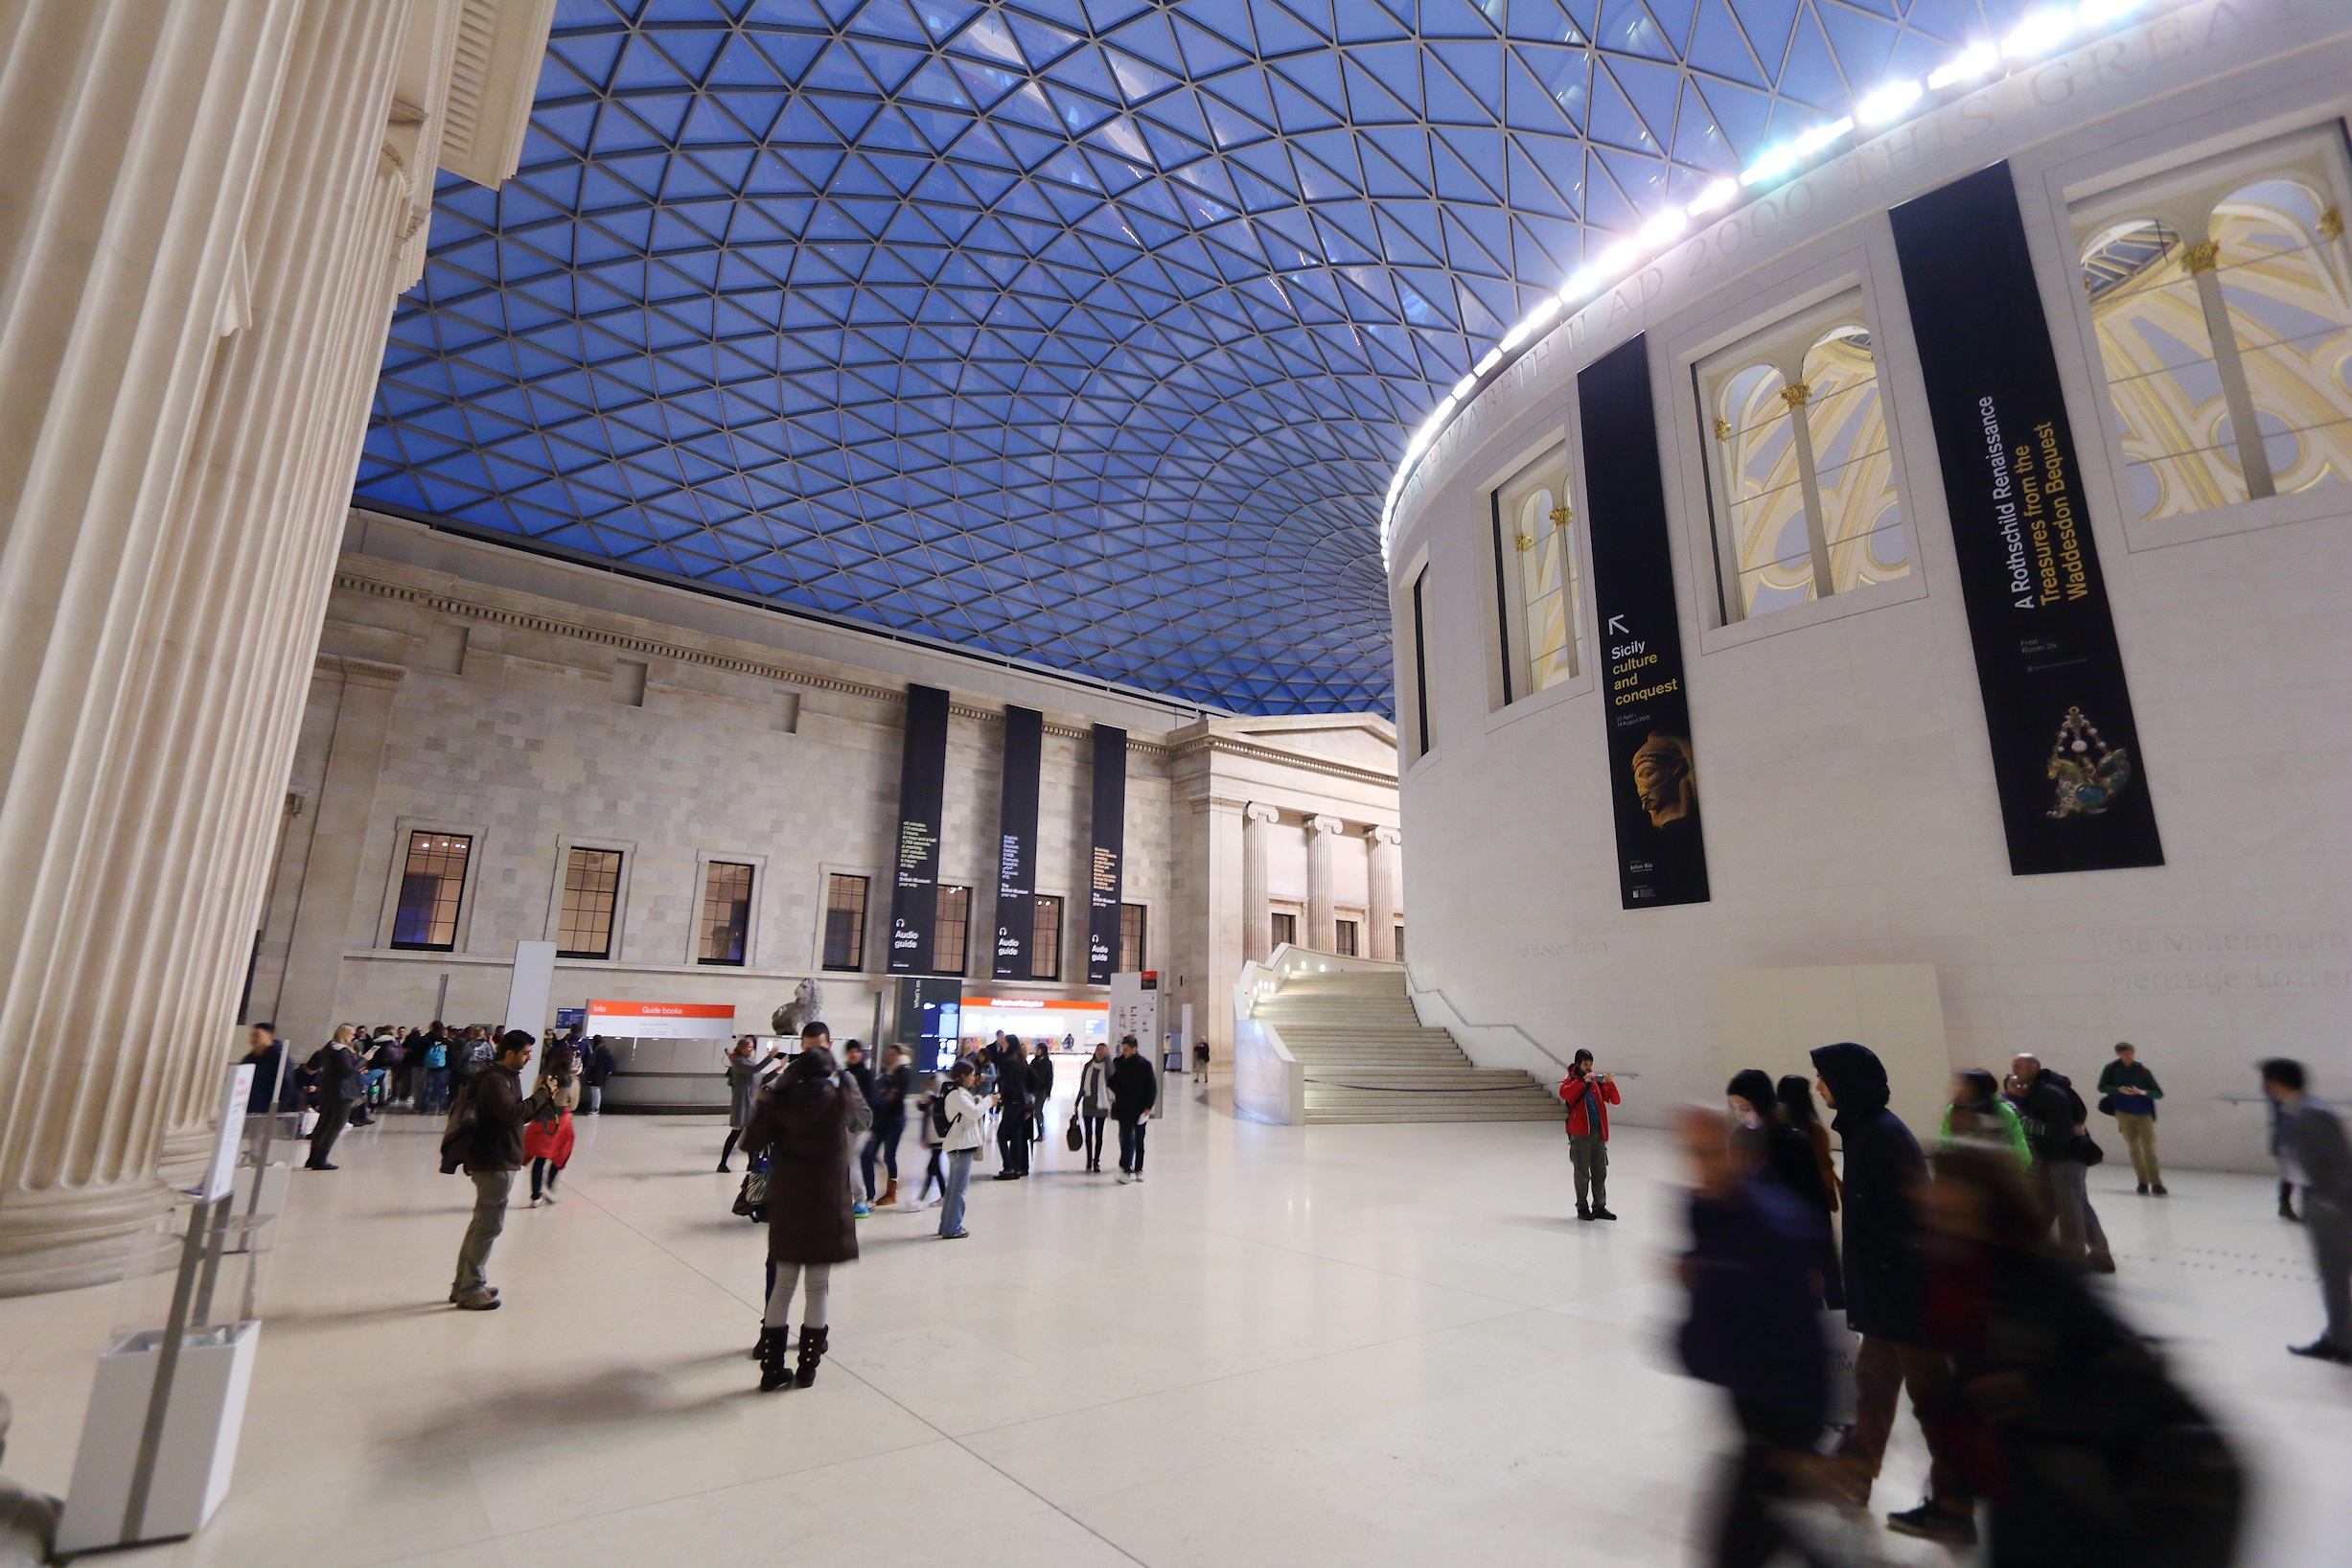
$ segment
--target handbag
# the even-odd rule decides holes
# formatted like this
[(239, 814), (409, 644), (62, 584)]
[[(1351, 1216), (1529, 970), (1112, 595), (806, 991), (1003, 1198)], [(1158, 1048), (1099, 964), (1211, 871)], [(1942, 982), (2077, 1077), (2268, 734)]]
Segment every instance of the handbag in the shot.
[(758, 1221), (764, 1219), (769, 1188), (769, 1176), (765, 1159), (754, 1161), (746, 1172), (730, 1210), (734, 1214)]
[(2087, 1167), (2101, 1164), (2104, 1159), (2104, 1150), (2087, 1132), (2076, 1136), (2073, 1140), (2068, 1152), (2068, 1157)]
[(1081, 1127), (1080, 1114), (1073, 1110), (1066, 1131), (1066, 1142), (1069, 1149), (1073, 1152), (1081, 1150), (1084, 1145), (1084, 1137)]

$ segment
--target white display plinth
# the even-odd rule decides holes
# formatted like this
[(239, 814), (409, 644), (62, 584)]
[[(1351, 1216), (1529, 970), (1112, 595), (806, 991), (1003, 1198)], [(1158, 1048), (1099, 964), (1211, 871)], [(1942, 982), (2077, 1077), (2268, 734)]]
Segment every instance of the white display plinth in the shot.
[[(178, 1356), (139, 1541), (193, 1535), (209, 1518), (228, 1491), (261, 1325), (246, 1323), (190, 1331)], [(59, 1556), (123, 1544), (126, 1514), (163, 1335), (148, 1331), (120, 1341), (101, 1358), (56, 1547)]]

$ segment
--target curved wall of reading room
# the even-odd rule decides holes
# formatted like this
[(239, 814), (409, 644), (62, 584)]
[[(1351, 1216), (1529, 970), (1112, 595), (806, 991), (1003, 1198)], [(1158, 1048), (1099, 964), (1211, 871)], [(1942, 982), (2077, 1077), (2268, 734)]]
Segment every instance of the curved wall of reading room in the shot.
[(1809, 166), (1779, 168), (1711, 222), (1672, 232), (1610, 288), (1570, 306), (1423, 437), (1395, 493), (1389, 542), (1409, 902), (1424, 913), (1410, 962), (1418, 1004), (1486, 1060), (1551, 1073), (1580, 1047), (1623, 1074), (1630, 1120), (1717, 1095), (1734, 1067), (1803, 1072), (1807, 1046), (1859, 1038), (1888, 1059), (1901, 1109), (1926, 1139), (1947, 1072), (2035, 1053), (2088, 1090), (2121, 1040), (2161, 1077), (2168, 1157), (2188, 1165), (2266, 1166), (2268, 1124), (2252, 1065), (2270, 1054), (2302, 1057), (2323, 1095), (2350, 1090), (2352, 668), (2352, 18), (2336, 7), (2206, 2), (2170, 8), (1999, 69)]

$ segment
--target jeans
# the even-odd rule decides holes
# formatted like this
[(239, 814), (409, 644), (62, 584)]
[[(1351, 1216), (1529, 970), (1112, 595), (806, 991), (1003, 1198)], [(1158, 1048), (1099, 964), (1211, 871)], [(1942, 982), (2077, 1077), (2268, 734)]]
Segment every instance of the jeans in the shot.
[(821, 1263), (772, 1262), (770, 1290), (763, 1318), (763, 1326), (780, 1330), (789, 1325), (791, 1300), (805, 1271), (806, 1287), (803, 1299), (803, 1326), (808, 1328), (826, 1327), (831, 1264)]
[(1105, 1117), (1097, 1112), (1090, 1110), (1082, 1115), (1082, 1125), (1085, 1160), (1088, 1169), (1098, 1169), (1102, 1155)]
[(434, 1115), (446, 1114), (450, 1107), (450, 1069), (445, 1068), (427, 1068), (425, 1072), (424, 1098), (419, 1107), (420, 1114)]
[(2087, 1258), (2095, 1265), (2111, 1261), (2108, 1241), (2094, 1211), (2090, 1208), (2087, 1188), (2087, 1166), (2078, 1161), (2062, 1159), (2047, 1161), (2041, 1168), (2051, 1193), (2057, 1223), (2058, 1246), (2061, 1257), (2079, 1264)]
[(1605, 1208), (1605, 1188), (1608, 1164), (1607, 1143), (1604, 1135), (1589, 1134), (1569, 1134), (1569, 1140), (1576, 1202), (1580, 1212)]
[(1839, 1446), (1838, 1457), (1859, 1467), (1866, 1477), (1877, 1479), (1893, 1424), (1899, 1393), (1907, 1386), (1915, 1415), (1920, 1418), (1930, 1452), (1929, 1495), (1936, 1503), (1967, 1512), (1973, 1506), (1972, 1492), (1964, 1464), (1951, 1452), (1939, 1413), (1951, 1396), (1952, 1373), (1945, 1352), (1925, 1346), (1903, 1343), (1865, 1334), (1856, 1357), (1856, 1421)]
[(386, 1097), (385, 1087), (389, 1071), (381, 1069), (371, 1069), (363, 1072), (364, 1100), (370, 1106), (381, 1105)]
[(594, 1084), (586, 1084), (583, 1089), (583, 1114), (600, 1114), (602, 1091), (602, 1085)]
[(937, 1144), (927, 1145), (928, 1159), (922, 1185), (916, 1200), (918, 1205), (929, 1198), (932, 1191), (935, 1189), (944, 1190), (945, 1177), (942, 1167), (942, 1151)]
[(876, 1170), (878, 1160), (883, 1165), (890, 1182), (899, 1180), (897, 1147), (903, 1134), (905, 1119), (903, 1115), (877, 1120), (860, 1157), (865, 1199), (870, 1203), (876, 1196)]
[(976, 1149), (962, 1149), (948, 1153), (946, 1176), (943, 1188), (943, 1201), (938, 1234), (943, 1237), (956, 1235), (963, 1231), (966, 1196)]
[(1141, 1118), (1118, 1118), (1119, 1141), (1119, 1164), (1122, 1171), (1139, 1174), (1143, 1170), (1147, 1122)]
[(2117, 1127), (2130, 1153), (2137, 1183), (2142, 1186), (2154, 1186), (2162, 1183), (2156, 1152), (2155, 1118), (2147, 1115), (2118, 1114), (2115, 1118)]
[(475, 1206), (459, 1253), (453, 1289), (459, 1297), (478, 1293), (486, 1282), (486, 1264), (496, 1239), (500, 1234), (516, 1174), (515, 1170), (479, 1170), (468, 1172), (476, 1191)]
[(531, 1176), (530, 1186), (532, 1199), (536, 1202), (542, 1194), (542, 1190), (551, 1193), (557, 1185), (564, 1166), (558, 1165), (550, 1166), (550, 1162), (544, 1157), (533, 1158), (530, 1168)]
[(2306, 1188), (2304, 1215), (2327, 1315), (2326, 1340), (2340, 1349), (2352, 1349), (2352, 1212)]

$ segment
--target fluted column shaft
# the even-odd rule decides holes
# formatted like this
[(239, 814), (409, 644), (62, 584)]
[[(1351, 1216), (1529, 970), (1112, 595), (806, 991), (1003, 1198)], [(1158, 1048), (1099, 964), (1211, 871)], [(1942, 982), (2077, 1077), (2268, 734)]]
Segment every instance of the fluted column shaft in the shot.
[(1310, 818), (1306, 823), (1307, 893), (1305, 945), (1320, 953), (1337, 952), (1333, 860), (1338, 837), (1345, 831), (1341, 820), (1324, 815)]
[(1245, 959), (1263, 962), (1271, 956), (1269, 838), (1271, 827), (1280, 819), (1277, 808), (1263, 803), (1251, 803), (1243, 812), (1243, 850), (1242, 903), (1243, 949)]
[(1373, 824), (1365, 831), (1368, 859), (1367, 924), (1370, 928), (1367, 956), (1382, 961), (1396, 961), (1394, 934), (1398, 904), (1400, 833), (1394, 827)]

